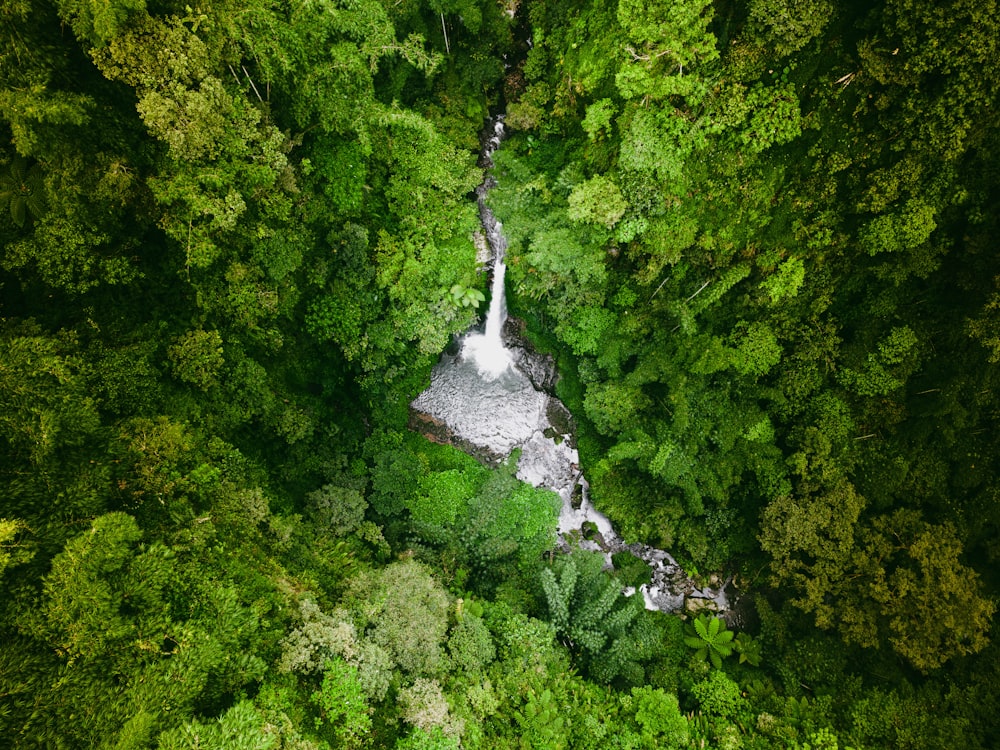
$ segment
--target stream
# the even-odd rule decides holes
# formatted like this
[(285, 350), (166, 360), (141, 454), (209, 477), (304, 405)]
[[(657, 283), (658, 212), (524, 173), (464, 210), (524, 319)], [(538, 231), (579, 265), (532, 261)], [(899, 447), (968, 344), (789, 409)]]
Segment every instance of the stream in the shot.
[[(411, 403), (411, 426), (438, 441), (452, 443), (488, 463), (498, 464), (519, 449), (516, 477), (535, 486), (551, 489), (563, 499), (558, 525), (559, 546), (564, 552), (576, 547), (602, 551), (611, 567), (611, 554), (626, 551), (645, 561), (651, 568), (652, 582), (639, 587), (647, 608), (666, 612), (729, 611), (732, 588), (720, 580), (715, 587), (699, 587), (668, 552), (620, 539), (607, 517), (591, 506), (587, 482), (579, 466), (570, 412), (552, 393), (558, 376), (551, 358), (532, 351), (508, 325), (504, 291), (506, 242), (502, 226), (485, 203), (487, 194), (496, 183), (490, 172), (476, 193), (481, 221), (492, 259), (492, 294), (483, 331), (474, 330), (464, 335), (456, 352), (444, 354), (432, 373), (430, 386)], [(505, 134), (502, 115), (491, 122), (486, 132), (480, 166), (492, 168), (492, 156)], [(625, 589), (626, 596), (636, 591)]]

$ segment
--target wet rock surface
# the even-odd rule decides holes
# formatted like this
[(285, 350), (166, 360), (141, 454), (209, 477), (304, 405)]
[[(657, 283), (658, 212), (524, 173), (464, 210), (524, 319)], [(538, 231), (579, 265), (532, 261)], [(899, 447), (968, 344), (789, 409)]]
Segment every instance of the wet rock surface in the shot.
[(558, 374), (555, 369), (554, 359), (549, 354), (540, 354), (521, 347), (510, 349), (514, 366), (527, 377), (535, 389), (550, 394), (554, 394), (556, 384), (558, 380)]
[(554, 358), (550, 355), (537, 352), (524, 332), (525, 326), (523, 321), (516, 318), (506, 318), (502, 330), (502, 342), (511, 351), (514, 365), (529, 378), (535, 388), (555, 396), (555, 387), (559, 379)]
[(467, 453), (486, 465), (497, 466), (504, 460), (505, 456), (494, 452), (485, 447), (476, 445), (459, 435), (446, 423), (432, 415), (411, 409), (408, 425), (409, 429), (422, 435), (432, 442), (452, 446)]
[(412, 411), (437, 421), (422, 420), (428, 424), (445, 425), (453, 439), (465, 441), (493, 455), (508, 456), (516, 448), (528, 442), (544, 420), (549, 396), (536, 390), (526, 376), (513, 367), (492, 380), (482, 378), (476, 361), (463, 352), (457, 356), (444, 356), (432, 373), (431, 384), (411, 405)]

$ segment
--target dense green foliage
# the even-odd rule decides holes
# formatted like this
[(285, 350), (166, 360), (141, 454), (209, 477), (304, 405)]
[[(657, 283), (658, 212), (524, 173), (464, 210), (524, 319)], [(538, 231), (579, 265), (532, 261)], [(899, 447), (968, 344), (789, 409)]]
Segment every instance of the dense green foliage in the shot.
[(594, 496), (628, 533), (674, 548), (696, 566), (714, 568), (735, 559), (768, 566), (770, 580), (821, 628), (837, 629), (847, 642), (867, 647), (889, 645), (921, 671), (984, 648), (994, 607), (975, 570), (996, 560), (994, 388), (988, 320), (995, 310), (994, 265), (986, 247), (994, 227), (996, 131), (990, 124), (1000, 78), (994, 40), (976, 36), (997, 21), (995, 5), (890, 3), (872, 9), (835, 12), (831, 4), (756, 3), (709, 8), (701, 1), (642, 7), (596, 1), (568, 13), (544, 3), (530, 6), (535, 41), (513, 86), (510, 123), (522, 131), (499, 156), (501, 187), (492, 197), (511, 235), (511, 278), (525, 313), (549, 331), (580, 386), (569, 398), (589, 422), (587, 447)]
[[(1000, 360), (1000, 269), (991, 250), (999, 222), (1000, 11), (993, 0), (897, 0), (839, 5), (823, 0), (505, 2), (344, 0), (187, 2), (8, 0), (0, 3), (0, 575), (0, 745), (21, 748), (824, 748), (991, 748), (999, 743), (1000, 658), (993, 629), (1000, 548), (996, 363)], [(649, 575), (618, 555), (611, 576), (597, 553), (555, 554), (556, 496), (406, 430), (408, 407), (451, 335), (471, 325), (486, 288), (474, 247), (477, 136), (490, 109), (504, 102), (512, 135), (496, 157), (499, 185), (490, 198), (510, 237), (510, 299), (534, 338), (557, 356), (594, 499), (628, 537), (668, 548), (693, 572), (732, 571), (757, 606), (742, 624), (649, 613), (621, 592)]]

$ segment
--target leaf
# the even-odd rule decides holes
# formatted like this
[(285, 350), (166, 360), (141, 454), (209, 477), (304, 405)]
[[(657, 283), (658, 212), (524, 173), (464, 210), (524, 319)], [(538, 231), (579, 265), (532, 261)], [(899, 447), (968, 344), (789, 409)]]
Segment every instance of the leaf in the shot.
[(721, 622), (718, 618), (714, 618), (709, 621), (708, 628), (708, 640), (715, 640), (717, 634), (718, 634)]
[(703, 618), (699, 616), (694, 622), (694, 627), (699, 636), (703, 639), (708, 640), (709, 636), (706, 628), (706, 624)]

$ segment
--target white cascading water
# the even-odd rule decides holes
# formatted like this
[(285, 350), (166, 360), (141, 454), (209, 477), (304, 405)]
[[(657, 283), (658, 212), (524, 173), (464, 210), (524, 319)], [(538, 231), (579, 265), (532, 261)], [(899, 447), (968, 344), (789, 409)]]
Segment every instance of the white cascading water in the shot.
[[(504, 293), (506, 243), (500, 223), (485, 204), (486, 195), (497, 182), (489, 176), (477, 190), (480, 218), (493, 255), (492, 295), (484, 331), (467, 334), (458, 355), (444, 354), (431, 374), (431, 385), (410, 404), (413, 412), (430, 418), (434, 424), (446, 426), (451, 435), (500, 461), (510, 456), (515, 449), (521, 450), (516, 476), (524, 482), (554, 490), (563, 500), (557, 531), (563, 539), (579, 539), (585, 522), (595, 525), (602, 541), (573, 541), (582, 547), (604, 551), (610, 563), (611, 552), (628, 551), (650, 564), (653, 581), (640, 589), (648, 608), (671, 612), (683, 609), (688, 599), (712, 600), (714, 609), (725, 610), (728, 604), (724, 589), (698, 589), (667, 552), (639, 544), (627, 545), (618, 537), (607, 517), (595, 510), (587, 498), (587, 483), (580, 470), (578, 453), (569, 434), (558, 435), (549, 418), (550, 409), (566, 410), (555, 398), (536, 388), (517, 364), (529, 356), (522, 349), (515, 355), (503, 342), (502, 331), (506, 316)], [(491, 155), (503, 138), (503, 120), (496, 119), (480, 162), (485, 167), (492, 167)]]
[[(477, 189), (477, 198), (482, 226), (493, 255), (491, 298), (483, 334), (468, 334), (463, 343), (463, 353), (476, 362), (483, 377), (493, 380), (510, 369), (513, 363), (511, 353), (503, 344), (501, 333), (506, 318), (505, 285), (506, 267), (505, 263), (506, 243), (501, 224), (486, 205), (485, 200), (490, 189), (496, 184), (492, 177), (488, 177)], [(487, 168), (492, 166), (491, 156), (502, 140), (504, 133), (503, 118), (499, 117), (495, 121), (492, 135), (487, 142), (481, 161)]]
[[(486, 321), (484, 339), (492, 346), (503, 348), (501, 337), (502, 326), (506, 318), (505, 293), (504, 289), (506, 270), (504, 259), (505, 249), (505, 242), (502, 242), (503, 253), (499, 246), (496, 251), (496, 257), (493, 268), (492, 297)], [(502, 231), (502, 225), (497, 221), (497, 229)]]
[[(430, 387), (418, 396), (412, 405), (414, 411), (428, 415), (446, 425), (453, 434), (499, 458), (508, 456), (513, 450), (527, 442), (544, 421), (548, 395), (536, 390), (528, 378), (513, 365), (512, 353), (503, 343), (502, 330), (506, 312), (504, 300), (505, 254), (506, 246), (500, 224), (485, 203), (486, 195), (497, 182), (489, 175), (476, 190), (481, 223), (493, 256), (492, 296), (484, 332), (473, 332), (465, 335), (459, 355), (444, 355), (432, 373)], [(499, 117), (494, 123), (480, 160), (482, 167), (492, 167), (491, 155), (503, 138), (503, 120)]]

